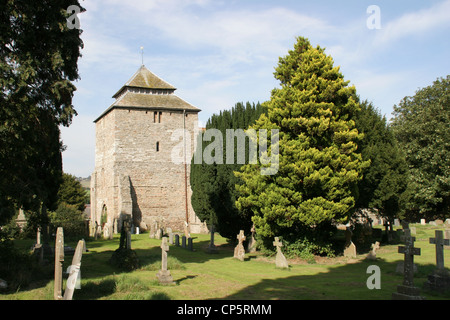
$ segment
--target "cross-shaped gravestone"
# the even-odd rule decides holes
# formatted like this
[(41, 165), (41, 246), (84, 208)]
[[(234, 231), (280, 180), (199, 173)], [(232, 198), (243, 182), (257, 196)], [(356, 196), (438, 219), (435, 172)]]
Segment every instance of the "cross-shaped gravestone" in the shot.
[(64, 257), (64, 235), (62, 227), (58, 227), (56, 236), (55, 247), (55, 259), (54, 282), (54, 300), (62, 300), (63, 296), (62, 295), (62, 277)]
[(237, 237), (238, 241), (239, 241), (237, 246), (235, 247), (234, 254), (234, 258), (236, 258), (242, 261), (244, 261), (245, 255), (245, 250), (242, 242), (246, 240), (246, 238), (244, 235), (244, 231), (242, 230), (240, 230), (240, 232)]
[(165, 284), (171, 284), (173, 283), (173, 279), (171, 275), (169, 270), (167, 268), (167, 262), (168, 256), (167, 252), (169, 251), (168, 238), (163, 236), (161, 246), (162, 251), (161, 270), (157, 273), (157, 277), (160, 283)]
[(403, 285), (397, 285), (397, 292), (392, 294), (392, 298), (396, 300), (420, 300), (425, 299), (420, 296), (420, 291), (418, 287), (414, 287), (413, 283), (414, 267), (414, 255), (420, 255), (421, 253), (420, 248), (415, 248), (414, 245), (415, 238), (411, 236), (409, 229), (406, 229), (404, 237), (405, 245), (398, 247), (398, 252), (404, 254), (404, 280)]
[(421, 255), (421, 248), (415, 248), (414, 245), (415, 237), (410, 236), (410, 230), (406, 228), (404, 238), (405, 246), (398, 246), (398, 253), (404, 254), (404, 280), (403, 284), (406, 286), (413, 286), (414, 264), (414, 255)]
[(283, 268), (289, 268), (288, 262), (287, 261), (285, 257), (281, 251), (282, 243), (280, 242), (278, 237), (275, 237), (275, 242), (274, 240), (273, 244), (276, 248), (277, 252), (276, 259), (276, 267)]
[(444, 239), (442, 230), (435, 230), (435, 238), (430, 238), (429, 241), (430, 244), (435, 244), (436, 250), (436, 266), (438, 271), (443, 271), (444, 269), (444, 245), (450, 245), (450, 240), (448, 239)]

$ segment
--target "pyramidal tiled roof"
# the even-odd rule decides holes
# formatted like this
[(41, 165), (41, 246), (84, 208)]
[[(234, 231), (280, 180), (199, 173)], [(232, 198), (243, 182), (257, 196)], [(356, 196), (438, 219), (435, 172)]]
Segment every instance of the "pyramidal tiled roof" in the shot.
[(116, 108), (137, 108), (144, 109), (167, 110), (183, 110), (197, 112), (202, 111), (175, 95), (174, 92), (176, 88), (163, 80), (151, 72), (143, 65), (137, 70), (137, 71), (122, 87), (113, 97), (117, 100), (94, 121), (95, 123), (99, 120), (113, 109)]
[(125, 84), (113, 97), (116, 98), (125, 87), (130, 87), (150, 89), (159, 89), (176, 90), (176, 88), (160, 78), (154, 74), (143, 65), (137, 70), (137, 71)]

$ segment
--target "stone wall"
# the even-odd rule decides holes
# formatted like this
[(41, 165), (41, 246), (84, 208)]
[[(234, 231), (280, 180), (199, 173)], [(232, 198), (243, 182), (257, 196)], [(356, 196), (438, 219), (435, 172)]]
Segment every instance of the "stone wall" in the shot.
[[(96, 123), (96, 167), (93, 177), (91, 195), (91, 203), (96, 204), (91, 217), (99, 222), (102, 206), (106, 205), (108, 209), (108, 221), (119, 219), (124, 199), (121, 183), (125, 177), (129, 177), (132, 205), (133, 225), (143, 228), (152, 226), (155, 222), (159, 222), (161, 226), (170, 227), (174, 230), (182, 230), (186, 219), (185, 184), (185, 163), (174, 163), (174, 160), (181, 160), (183, 156), (183, 142), (182, 138), (183, 120), (183, 111), (157, 110), (156, 117), (153, 109), (117, 108), (112, 110)], [(193, 153), (194, 145), (194, 133), (198, 128), (198, 117), (197, 112), (187, 113), (185, 125), (188, 130), (186, 137), (188, 147)], [(189, 180), (190, 162), (191, 157), (188, 153), (187, 163), (188, 214), (192, 232), (199, 232), (200, 223), (193, 210), (190, 202), (191, 192)], [(174, 154), (179, 154), (180, 158), (173, 157)]]

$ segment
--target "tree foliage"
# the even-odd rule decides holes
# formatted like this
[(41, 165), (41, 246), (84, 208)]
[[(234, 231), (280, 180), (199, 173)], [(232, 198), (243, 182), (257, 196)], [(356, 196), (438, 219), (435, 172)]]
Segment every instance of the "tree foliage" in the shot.
[(58, 191), (58, 204), (65, 203), (69, 205), (73, 205), (79, 211), (84, 211), (85, 207), (86, 199), (86, 193), (83, 188), (80, 182), (76, 178), (75, 176), (65, 173), (63, 173), (62, 178), (62, 182)]
[(448, 216), (450, 201), (450, 82), (450, 75), (445, 78), (439, 78), (431, 85), (419, 90), (411, 97), (405, 97), (394, 109), (392, 124), (392, 128), (401, 148), (405, 154), (410, 174), (404, 200), (406, 208), (410, 214), (414, 213), (421, 216), (441, 217)]
[[(237, 149), (237, 144), (236, 142), (233, 149), (234, 159), (233, 163), (227, 164), (227, 148), (226, 129), (245, 129), (257, 119), (264, 111), (260, 104), (252, 104), (248, 102), (246, 104), (238, 103), (230, 110), (226, 110), (222, 111), (218, 114), (213, 114), (206, 124), (206, 130), (215, 129), (219, 130), (223, 142), (222, 157), (221, 162), (224, 164), (216, 163), (208, 164), (203, 157), (201, 164), (196, 164), (192, 158), (190, 180), (193, 193), (191, 199), (192, 205), (198, 217), (209, 224), (215, 225), (215, 230), (224, 237), (234, 240), (240, 229), (248, 231), (251, 226), (251, 217), (245, 216), (236, 208), (235, 203), (237, 199), (237, 192), (234, 185), (240, 182), (234, 175), (233, 172), (239, 170), (242, 165), (238, 163), (237, 158), (238, 154)], [(215, 142), (214, 141), (199, 141), (197, 147), (204, 153), (206, 148)], [(248, 163), (248, 149), (245, 149), (246, 159)]]
[(66, 10), (71, 5), (79, 5), (79, 1), (59, 0), (30, 1), (16, 0), (3, 0), (0, 14), (0, 175), (0, 220), (5, 221), (14, 213), (14, 206), (37, 211), (42, 204), (53, 209), (56, 203), (56, 196), (62, 172), (61, 149), (59, 125), (68, 126), (76, 112), (71, 102), (76, 87), (71, 82), (79, 78), (77, 62), (83, 44), (80, 38), (81, 30), (68, 28), (66, 19), (69, 15)]
[(332, 222), (345, 222), (353, 212), (358, 182), (361, 178), (361, 170), (368, 165), (357, 151), (357, 141), (362, 137), (356, 128), (354, 118), (359, 109), (355, 88), (345, 81), (338, 67), (334, 67), (332, 58), (324, 53), (324, 49), (318, 47), (314, 48), (307, 39), (299, 37), (294, 47), (287, 56), (280, 58), (274, 76), (281, 82), (281, 88), (273, 89), (270, 101), (264, 104), (268, 111), (267, 116), (263, 114), (252, 128), (257, 129), (279, 129), (279, 171), (273, 175), (261, 175), (260, 170), (261, 165), (245, 165), (241, 173), (237, 173), (244, 183), (237, 187), (240, 194), (237, 203), (238, 209), (252, 212), (257, 235), (267, 247), (271, 247), (274, 235), (291, 240), (322, 230)]
[(363, 160), (370, 161), (371, 165), (363, 170), (363, 178), (358, 184), (359, 197), (356, 205), (360, 208), (374, 208), (378, 209), (381, 215), (391, 219), (402, 214), (401, 209), (401, 197), (406, 188), (408, 170), (403, 152), (400, 149), (391, 129), (388, 125), (385, 117), (381, 116), (380, 112), (369, 102), (363, 101), (360, 105), (361, 109), (356, 115), (356, 126), (359, 132), (363, 133), (364, 137), (359, 143), (359, 149), (362, 155)]

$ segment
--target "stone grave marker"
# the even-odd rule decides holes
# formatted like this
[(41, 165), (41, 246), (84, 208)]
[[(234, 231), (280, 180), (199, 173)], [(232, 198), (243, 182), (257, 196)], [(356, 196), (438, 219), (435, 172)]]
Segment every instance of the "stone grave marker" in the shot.
[(62, 227), (58, 227), (56, 236), (55, 247), (55, 259), (54, 282), (54, 300), (63, 300), (62, 289), (62, 282), (63, 278), (62, 273), (63, 273), (64, 251), (64, 235)]
[(175, 244), (176, 246), (180, 246), (179, 239), (179, 234), (175, 234)]
[(173, 284), (174, 282), (170, 272), (167, 267), (167, 262), (169, 247), (168, 243), (168, 239), (167, 237), (163, 237), (162, 239), (161, 246), (162, 251), (161, 270), (157, 273), (157, 277), (160, 283), (163, 284)]
[(405, 232), (404, 241), (405, 239), (405, 246), (398, 246), (398, 253), (404, 254), (404, 277), (403, 284), (397, 286), (397, 292), (392, 294), (392, 300), (423, 300), (424, 298), (420, 296), (420, 292), (419, 288), (415, 287), (413, 282), (414, 270), (414, 256), (422, 254), (420, 248), (414, 247), (415, 238), (410, 235), (410, 231), (408, 228)]
[(182, 236), (182, 248), (186, 248), (186, 236)]
[(380, 244), (377, 240), (375, 243), (371, 245), (371, 250), (366, 257), (367, 260), (376, 260), (376, 251), (380, 248)]
[(450, 277), (449, 273), (445, 270), (444, 265), (444, 245), (450, 245), (450, 239), (444, 239), (442, 230), (435, 230), (435, 238), (430, 238), (429, 243), (435, 245), (436, 257), (436, 270), (432, 274), (428, 276), (428, 279), (424, 286), (429, 289), (442, 292), (450, 289)]
[[(444, 239), (450, 239), (450, 229), (446, 229), (445, 232)], [(445, 250), (446, 249), (450, 248), (450, 246), (445, 245), (444, 248), (445, 246)]]
[(194, 251), (193, 246), (193, 240), (190, 236), (187, 240), (188, 240), (188, 250), (193, 251)]
[(426, 220), (425, 219), (421, 219), (420, 221), (421, 225), (426, 225)]
[(251, 237), (248, 243), (248, 251), (249, 253), (253, 253), (256, 252), (256, 241), (254, 236), (255, 234), (255, 226), (253, 225), (251, 229)]
[(211, 236), (210, 238), (210, 242), (206, 251), (209, 253), (218, 253), (218, 250), (214, 243), (214, 235), (215, 231), (214, 226), (212, 223), (210, 227), (210, 232)]
[(244, 235), (244, 231), (242, 230), (239, 231), (241, 232), (237, 235), (238, 243), (234, 250), (234, 258), (241, 260), (239, 261), (244, 261), (245, 255), (245, 249), (243, 245), (243, 240), (244, 242), (246, 238)]
[(289, 268), (288, 262), (287, 261), (284, 255), (281, 251), (281, 247), (284, 245), (280, 242), (278, 237), (275, 237), (275, 242), (274, 240), (273, 244), (276, 248), (277, 252), (276, 257), (276, 267), (281, 268)]
[(73, 294), (75, 289), (78, 288), (79, 290), (80, 272), (82, 254), (85, 249), (85, 240), (80, 240), (77, 245), (72, 261), (72, 265), (68, 269), (69, 275), (66, 285), (66, 289), (64, 293), (64, 300), (72, 300)]
[(350, 229), (350, 227), (347, 227), (345, 233), (346, 238), (346, 242), (344, 251), (344, 255), (345, 257), (356, 258), (356, 247), (352, 241), (351, 242), (352, 232)]
[(170, 227), (166, 229), (167, 235), (168, 233), (168, 238), (169, 244), (173, 245), (174, 243), (174, 235), (172, 231), (172, 227), (171, 229)]

